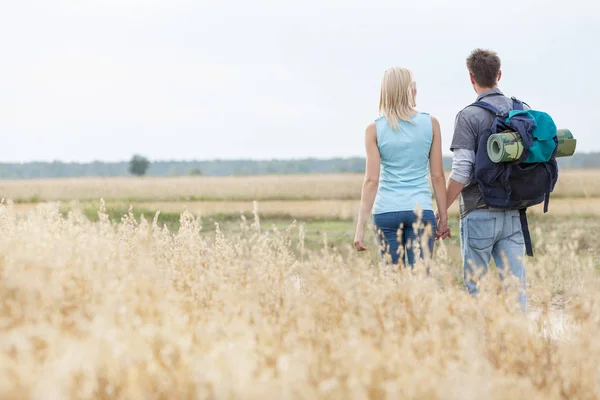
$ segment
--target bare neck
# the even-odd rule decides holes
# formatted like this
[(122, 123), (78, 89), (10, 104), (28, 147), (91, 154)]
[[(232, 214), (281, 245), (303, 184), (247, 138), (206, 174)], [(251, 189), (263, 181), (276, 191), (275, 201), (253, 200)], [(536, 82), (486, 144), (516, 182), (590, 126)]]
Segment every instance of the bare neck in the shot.
[(475, 90), (477, 94), (477, 95), (481, 95), (481, 94), (498, 88), (498, 85), (494, 85), (496, 86), (484, 88), (484, 87), (475, 86)]

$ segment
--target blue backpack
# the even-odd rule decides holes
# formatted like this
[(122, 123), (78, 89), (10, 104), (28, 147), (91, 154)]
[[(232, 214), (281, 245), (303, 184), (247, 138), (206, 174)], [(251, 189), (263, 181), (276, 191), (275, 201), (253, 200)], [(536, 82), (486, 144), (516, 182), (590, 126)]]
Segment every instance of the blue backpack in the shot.
[[(522, 102), (513, 97), (513, 110), (503, 113), (489, 103), (481, 101), (471, 104), (491, 112), (495, 117), (492, 127), (480, 132), (475, 164), (475, 180), (479, 187), (484, 201), (489, 207), (510, 210), (519, 210), (521, 223), (524, 236), (527, 255), (533, 257), (533, 250), (526, 215), (527, 208), (544, 202), (544, 214), (548, 211), (550, 194), (553, 190), (558, 179), (558, 166), (555, 158), (558, 145), (555, 126), (549, 116), (543, 113), (524, 111)], [(488, 155), (487, 144), (490, 135), (505, 131), (513, 131), (519, 134), (523, 142), (523, 150), (519, 159), (513, 162), (504, 162), (494, 163)], [(535, 117), (536, 113), (542, 114), (542, 129), (536, 132), (538, 125)]]

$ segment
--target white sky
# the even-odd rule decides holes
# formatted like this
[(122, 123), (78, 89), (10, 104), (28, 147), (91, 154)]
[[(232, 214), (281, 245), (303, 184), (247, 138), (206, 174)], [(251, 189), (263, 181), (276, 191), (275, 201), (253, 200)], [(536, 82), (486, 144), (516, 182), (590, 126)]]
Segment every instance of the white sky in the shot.
[(532, 107), (550, 113), (559, 127), (570, 128), (578, 140), (578, 151), (600, 151), (600, 127), (596, 117), (600, 112), (599, 53), (596, 46), (600, 37), (600, 4), (591, 0), (529, 0), (492, 2), (477, 0), (421, 0), (410, 3), (397, 0), (208, 1), (162, 0), (0, 0), (0, 162), (43, 160), (84, 161), (129, 159), (132, 153), (141, 153), (153, 159), (254, 159), (352, 156), (362, 156), (364, 129), (377, 115), (380, 78), (385, 69), (395, 64), (412, 68), (418, 81), (418, 108), (436, 115), (442, 124), (444, 153), (448, 154), (455, 114), (475, 98), (466, 73), (465, 58), (474, 47), (496, 49), (504, 62), (501, 89), (528, 102)]

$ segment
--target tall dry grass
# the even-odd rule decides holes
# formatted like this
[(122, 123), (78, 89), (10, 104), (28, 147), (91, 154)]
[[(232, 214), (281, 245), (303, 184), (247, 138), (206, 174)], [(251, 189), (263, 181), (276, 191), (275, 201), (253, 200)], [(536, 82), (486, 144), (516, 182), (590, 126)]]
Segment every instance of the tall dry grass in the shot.
[(303, 247), (301, 226), (278, 231), (264, 229), (258, 221), (240, 221), (239, 234), (226, 236), (218, 231), (212, 239), (200, 235), (201, 221), (183, 213), (180, 230), (171, 233), (152, 222), (126, 216), (117, 224), (100, 212), (100, 222), (92, 223), (76, 212), (62, 218), (57, 205), (41, 205), (23, 216), (2, 205), (0, 212), (0, 399), (200, 399), (254, 398), (301, 399), (594, 399), (600, 397), (600, 310), (600, 286), (594, 253), (580, 251), (579, 238), (548, 235), (543, 243), (538, 243), (536, 260), (528, 260), (529, 294), (535, 305), (530, 318), (517, 311), (514, 296), (501, 291), (492, 278), (487, 280), (479, 299), (470, 298), (457, 280), (458, 265), (449, 265), (439, 244), (428, 277), (422, 264), (412, 273), (370, 263), (369, 258), (346, 249), (309, 251)]
[[(9, 198), (17, 201), (94, 200), (101, 198), (108, 199), (123, 199), (149, 201), (198, 200), (244, 200), (248, 201), (281, 200), (359, 200), (363, 174), (328, 174), (326, 175), (304, 175), (229, 177), (113, 178), (46, 179), (21, 181), (0, 180), (0, 197)], [(561, 170), (558, 184), (553, 195), (554, 198), (566, 197), (575, 198), (600, 197), (600, 170)]]

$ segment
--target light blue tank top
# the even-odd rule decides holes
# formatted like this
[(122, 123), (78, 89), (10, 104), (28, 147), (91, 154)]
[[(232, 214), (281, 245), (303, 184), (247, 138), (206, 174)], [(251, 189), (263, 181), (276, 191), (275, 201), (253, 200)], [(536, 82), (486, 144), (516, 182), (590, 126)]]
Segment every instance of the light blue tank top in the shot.
[(433, 137), (431, 117), (428, 113), (421, 112), (410, 118), (414, 124), (404, 121), (399, 121), (399, 127), (397, 131), (393, 131), (385, 117), (381, 117), (376, 120), (377, 142), (380, 154), (380, 175), (379, 184), (373, 208), (373, 214), (402, 211), (414, 211), (418, 205), (422, 210), (433, 210), (432, 195), (428, 179), (429, 167), (429, 156)]

